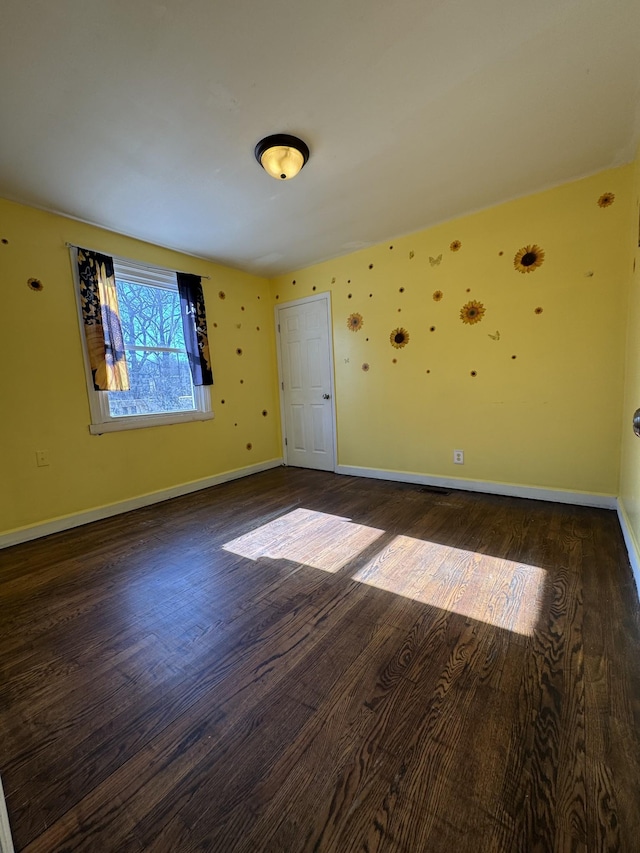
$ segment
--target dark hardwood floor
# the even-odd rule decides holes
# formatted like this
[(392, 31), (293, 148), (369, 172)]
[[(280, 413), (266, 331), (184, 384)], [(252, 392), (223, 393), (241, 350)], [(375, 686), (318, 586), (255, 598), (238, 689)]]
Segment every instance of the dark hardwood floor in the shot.
[(1, 771), (17, 851), (165, 852), (388, 851), (392, 853), (570, 853), (640, 850), (640, 611), (616, 516), (609, 511), (372, 481), (293, 469), (279, 469), (0, 552)]

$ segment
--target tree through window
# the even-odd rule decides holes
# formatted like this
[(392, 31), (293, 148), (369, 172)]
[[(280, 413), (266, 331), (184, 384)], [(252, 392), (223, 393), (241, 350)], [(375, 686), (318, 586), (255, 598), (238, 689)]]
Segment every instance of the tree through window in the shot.
[(139, 283), (119, 278), (117, 263), (115, 269), (120, 317), (130, 384), (129, 391), (108, 392), (110, 416), (118, 417), (193, 410), (195, 406), (193, 388), (184, 339), (177, 286), (173, 288)]

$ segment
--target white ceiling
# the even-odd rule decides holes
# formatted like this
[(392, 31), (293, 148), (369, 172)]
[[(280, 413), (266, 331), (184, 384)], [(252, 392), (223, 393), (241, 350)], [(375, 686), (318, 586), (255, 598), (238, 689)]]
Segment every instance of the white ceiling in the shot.
[[(291, 270), (630, 160), (635, 152), (640, 82), (640, 1), (624, 0), (267, 0), (3, 0), (0, 33), (0, 195), (267, 276)], [(295, 133), (311, 148), (311, 159), (296, 179), (278, 184), (257, 165), (252, 152), (259, 138), (277, 132)]]

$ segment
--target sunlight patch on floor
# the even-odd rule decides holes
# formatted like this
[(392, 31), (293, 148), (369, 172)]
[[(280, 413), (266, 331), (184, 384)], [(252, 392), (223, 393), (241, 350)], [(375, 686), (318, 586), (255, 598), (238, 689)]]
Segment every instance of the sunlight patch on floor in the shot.
[[(494, 556), (398, 534), (364, 563), (352, 576), (353, 580), (418, 602), (525, 635), (530, 635), (538, 619), (544, 593), (546, 574), (544, 569)], [(300, 507), (226, 544), (224, 550), (252, 560), (264, 558), (285, 560), (331, 573), (337, 572), (366, 551), (385, 534), (383, 530), (355, 523), (345, 518)]]
[(285, 559), (294, 563), (301, 563), (334, 574), (360, 554), (383, 535), (385, 531), (352, 522), (348, 519), (321, 512), (301, 508), (292, 511), (224, 545), (224, 550), (254, 560), (262, 558)]
[(546, 574), (544, 569), (492, 556), (406, 536), (397, 536), (354, 575), (353, 579), (434, 607), (449, 611), (511, 631), (526, 635), (531, 635), (538, 620), (543, 597)]

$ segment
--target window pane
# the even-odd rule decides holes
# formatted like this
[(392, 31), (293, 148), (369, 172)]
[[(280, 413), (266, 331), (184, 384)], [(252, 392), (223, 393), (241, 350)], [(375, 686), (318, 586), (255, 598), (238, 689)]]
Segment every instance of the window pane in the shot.
[(179, 295), (177, 290), (170, 290), (158, 287), (141, 285), (117, 279), (117, 289), (121, 323), (125, 343), (130, 346), (155, 347), (164, 347), (185, 349), (185, 345), (181, 319)]
[(130, 351), (126, 353), (130, 384), (130, 390), (125, 392), (108, 392), (110, 415), (116, 417), (155, 414), (169, 412), (191, 411), (195, 409), (191, 376), (187, 356), (183, 353), (161, 353), (150, 351)]

